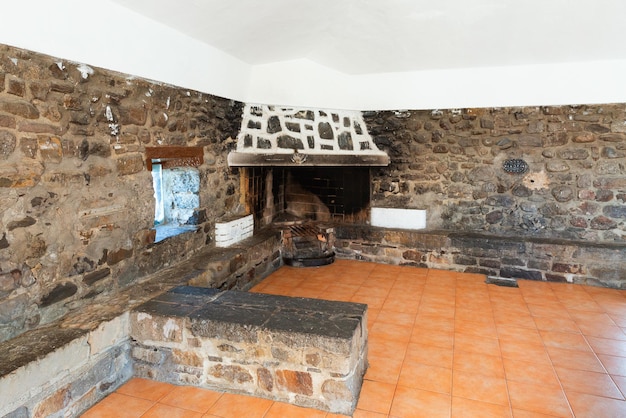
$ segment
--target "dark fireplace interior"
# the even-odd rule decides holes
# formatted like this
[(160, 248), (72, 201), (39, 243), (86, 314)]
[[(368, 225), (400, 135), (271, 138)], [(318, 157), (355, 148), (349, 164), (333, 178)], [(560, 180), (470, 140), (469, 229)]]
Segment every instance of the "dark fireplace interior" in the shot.
[(282, 255), (285, 263), (292, 266), (303, 267), (326, 265), (334, 262), (334, 230), (332, 226), (333, 222), (345, 222), (356, 223), (365, 222), (369, 217), (371, 185), (369, 167), (346, 166), (342, 167), (314, 166), (310, 167), (250, 167), (241, 169), (247, 209), (254, 215), (255, 229), (272, 224), (280, 227), (282, 232)]
[(369, 167), (348, 166), (340, 167), (316, 166), (312, 167), (254, 167), (240, 168), (245, 190), (245, 203), (249, 212), (254, 213), (255, 229), (277, 222), (292, 221), (325, 221), (358, 223), (367, 221), (369, 214), (371, 187)]

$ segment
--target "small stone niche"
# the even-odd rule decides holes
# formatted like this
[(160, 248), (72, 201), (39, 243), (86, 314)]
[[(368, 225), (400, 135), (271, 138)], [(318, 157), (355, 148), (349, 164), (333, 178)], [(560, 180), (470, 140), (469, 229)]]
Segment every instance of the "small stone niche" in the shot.
[(176, 384), (192, 385), (216, 390), (247, 394), (341, 414), (352, 414), (357, 403), (367, 363), (367, 305), (362, 304), (234, 291), (220, 291), (215, 289), (181, 286), (145, 303), (131, 313), (132, 356), (135, 362), (135, 375)]

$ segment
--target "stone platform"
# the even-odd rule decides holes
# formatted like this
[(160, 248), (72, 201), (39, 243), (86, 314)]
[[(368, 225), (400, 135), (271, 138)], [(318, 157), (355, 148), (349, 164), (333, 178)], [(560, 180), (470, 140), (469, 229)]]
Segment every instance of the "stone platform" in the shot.
[(367, 306), (362, 304), (231, 291), (220, 292), (214, 289), (180, 286), (137, 307), (131, 314), (130, 322), (135, 376), (149, 378), (176, 384), (183, 384), (247, 394), (338, 413), (351, 414), (356, 405), (367, 363), (367, 331), (366, 322)]

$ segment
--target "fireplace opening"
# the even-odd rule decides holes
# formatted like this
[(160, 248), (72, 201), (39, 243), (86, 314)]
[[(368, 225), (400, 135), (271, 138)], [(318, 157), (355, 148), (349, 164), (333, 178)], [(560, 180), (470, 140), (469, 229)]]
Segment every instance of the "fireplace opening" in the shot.
[(254, 215), (255, 227), (259, 228), (274, 223), (289, 221), (335, 222), (364, 223), (369, 219), (371, 188), (369, 167), (347, 166), (349, 167), (255, 167), (241, 168), (242, 190), (247, 211)]
[(371, 188), (369, 167), (348, 166), (344, 167), (273, 167), (240, 167), (243, 197), (248, 212), (254, 215), (255, 229), (272, 224), (281, 229), (282, 239), (282, 254), (285, 264), (299, 267), (320, 266), (334, 262), (334, 223), (365, 223), (369, 219)]

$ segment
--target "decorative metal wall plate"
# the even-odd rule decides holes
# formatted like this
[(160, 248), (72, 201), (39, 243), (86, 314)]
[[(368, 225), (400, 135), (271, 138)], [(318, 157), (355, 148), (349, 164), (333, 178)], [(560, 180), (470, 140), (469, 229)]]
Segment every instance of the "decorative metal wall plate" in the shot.
[(527, 172), (529, 168), (528, 164), (524, 160), (520, 159), (509, 159), (504, 161), (503, 166), (504, 171), (508, 173), (515, 174), (519, 174)]

